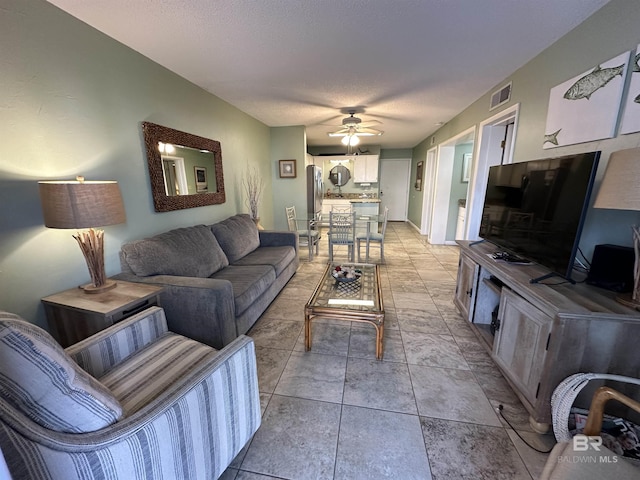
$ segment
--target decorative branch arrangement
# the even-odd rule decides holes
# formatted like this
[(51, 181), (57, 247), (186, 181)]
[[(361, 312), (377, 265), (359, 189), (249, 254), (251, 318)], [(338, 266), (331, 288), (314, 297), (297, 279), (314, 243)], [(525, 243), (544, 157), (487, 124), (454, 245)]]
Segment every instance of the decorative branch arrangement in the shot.
[(74, 236), (80, 247), (84, 256), (91, 276), (92, 286), (96, 288), (103, 287), (107, 283), (104, 262), (104, 231), (100, 229), (94, 229), (92, 228), (87, 231), (78, 232)]
[(258, 208), (264, 185), (264, 180), (255, 167), (248, 167), (243, 180), (243, 184), (247, 197), (245, 202), (249, 209), (249, 214), (254, 221), (258, 219)]

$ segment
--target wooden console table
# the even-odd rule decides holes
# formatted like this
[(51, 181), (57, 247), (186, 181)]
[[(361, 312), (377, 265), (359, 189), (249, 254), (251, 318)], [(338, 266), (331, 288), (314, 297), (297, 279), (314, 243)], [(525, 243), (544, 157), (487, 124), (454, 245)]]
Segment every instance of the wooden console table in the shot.
[(640, 337), (640, 313), (615, 301), (613, 293), (584, 284), (573, 285), (553, 276), (542, 283), (530, 284), (530, 280), (550, 272), (539, 265), (515, 265), (494, 260), (489, 256), (499, 248), (487, 242), (472, 245), (467, 241), (459, 241), (460, 253), (456, 292), (454, 302), (484, 345), (529, 412), (531, 427), (541, 432), (547, 430), (551, 421), (550, 399), (554, 389), (567, 376), (580, 372), (609, 373), (636, 377), (640, 376), (640, 356), (637, 351)]

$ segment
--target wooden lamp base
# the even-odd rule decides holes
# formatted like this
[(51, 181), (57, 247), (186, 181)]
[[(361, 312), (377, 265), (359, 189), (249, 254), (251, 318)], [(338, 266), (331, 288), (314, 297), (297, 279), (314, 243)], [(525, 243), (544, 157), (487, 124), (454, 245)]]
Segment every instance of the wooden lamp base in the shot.
[(117, 286), (117, 282), (113, 280), (106, 280), (105, 284), (100, 286), (95, 286), (92, 284), (88, 284), (78, 287), (88, 294), (98, 294), (112, 289)]
[(78, 243), (85, 258), (92, 282), (79, 287), (87, 294), (96, 294), (113, 289), (117, 285), (115, 281), (111, 280), (107, 280), (104, 265), (104, 230), (96, 229), (92, 228), (84, 232), (79, 232), (73, 236)]

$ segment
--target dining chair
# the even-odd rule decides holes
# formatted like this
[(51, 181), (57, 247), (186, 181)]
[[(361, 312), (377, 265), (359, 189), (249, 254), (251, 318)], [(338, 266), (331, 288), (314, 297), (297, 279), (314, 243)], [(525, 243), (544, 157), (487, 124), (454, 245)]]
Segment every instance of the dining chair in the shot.
[(375, 243), (380, 249), (380, 255), (381, 263), (384, 263), (384, 236), (385, 236), (388, 218), (388, 207), (385, 207), (383, 214), (382, 227), (380, 232), (359, 233), (356, 237), (358, 256), (358, 260), (360, 263), (361, 253), (361, 244), (364, 240), (366, 246), (370, 246), (371, 243)]
[(328, 235), (329, 241), (329, 261), (333, 262), (333, 249), (334, 245), (343, 246), (347, 246), (347, 249), (349, 261), (354, 261), (355, 251), (355, 212), (346, 213), (342, 213), (331, 211), (329, 215), (329, 231)]
[(306, 220), (305, 221), (307, 229), (298, 229), (298, 220), (296, 216), (295, 206), (290, 207), (285, 207), (285, 210), (287, 218), (287, 222), (289, 231), (296, 232), (298, 233), (299, 241), (299, 246), (303, 247), (307, 246), (309, 250), (309, 261), (312, 261), (313, 257), (313, 248), (315, 245), (315, 254), (318, 255), (319, 249), (320, 231), (313, 228), (317, 225), (317, 217)]

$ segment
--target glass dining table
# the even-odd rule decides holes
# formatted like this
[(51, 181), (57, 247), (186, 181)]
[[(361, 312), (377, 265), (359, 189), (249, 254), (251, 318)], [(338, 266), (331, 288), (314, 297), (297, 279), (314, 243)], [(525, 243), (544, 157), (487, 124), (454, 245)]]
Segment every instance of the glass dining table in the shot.
[[(369, 263), (370, 243), (369, 238), (372, 233), (378, 232), (379, 226), (384, 220), (384, 214), (356, 214), (355, 219), (355, 236), (361, 235), (365, 235), (365, 263)], [(313, 230), (317, 230), (323, 227), (329, 227), (328, 215), (318, 215), (314, 216), (308, 215), (296, 216), (295, 220), (297, 225), (305, 225), (304, 229)], [(312, 257), (311, 248), (310, 250), (310, 260)], [(358, 256), (361, 254), (358, 250)]]

